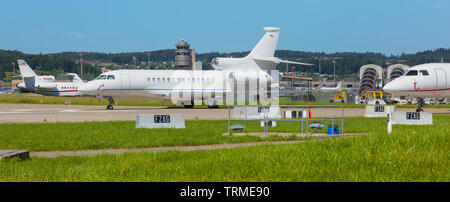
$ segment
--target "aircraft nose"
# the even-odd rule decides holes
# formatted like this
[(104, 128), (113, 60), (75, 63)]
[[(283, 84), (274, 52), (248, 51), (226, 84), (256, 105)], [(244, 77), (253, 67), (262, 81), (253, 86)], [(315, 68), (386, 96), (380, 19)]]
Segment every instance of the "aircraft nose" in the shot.
[(392, 85), (393, 84), (390, 83), (386, 84), (383, 88), (384, 91), (392, 91), (393, 89)]
[(92, 88), (92, 85), (86, 84), (81, 86), (80, 86), (78, 90), (81, 94), (92, 95), (96, 93), (94, 92), (95, 90), (96, 89)]

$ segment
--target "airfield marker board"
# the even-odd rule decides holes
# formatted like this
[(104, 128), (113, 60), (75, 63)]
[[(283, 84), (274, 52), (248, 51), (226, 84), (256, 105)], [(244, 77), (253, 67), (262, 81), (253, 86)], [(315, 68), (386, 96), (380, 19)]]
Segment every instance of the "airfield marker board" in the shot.
[(392, 113), (388, 113), (387, 116), (388, 129), (388, 133), (392, 133), (392, 125), (396, 124), (399, 125), (432, 125), (433, 123), (432, 113), (428, 112), (394, 112)]
[(395, 106), (377, 105), (367, 105), (366, 108), (365, 113), (365, 117), (386, 117), (388, 113), (393, 113), (395, 110)]
[(409, 125), (431, 125), (433, 124), (432, 113), (430, 112), (394, 112), (392, 115), (392, 124)]
[(235, 119), (263, 119), (266, 115), (266, 118), (281, 118), (281, 111), (279, 106), (269, 106), (271, 107), (263, 106), (252, 106), (246, 107), (243, 106), (239, 107), (234, 107), (233, 109), (232, 118)]
[(138, 114), (136, 118), (136, 128), (185, 128), (185, 122), (184, 115), (182, 114)]

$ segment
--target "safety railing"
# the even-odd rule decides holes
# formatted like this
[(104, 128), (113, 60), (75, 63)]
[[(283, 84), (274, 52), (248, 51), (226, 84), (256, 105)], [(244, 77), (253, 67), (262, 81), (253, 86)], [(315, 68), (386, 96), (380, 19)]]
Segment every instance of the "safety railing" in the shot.
[[(299, 127), (302, 134), (312, 135), (322, 125), (326, 122), (331, 122), (332, 129), (334, 134), (334, 126), (341, 125), (341, 129), (340, 134), (344, 134), (344, 105), (238, 105), (234, 106), (228, 106), (228, 134), (231, 134), (231, 121), (256, 121), (263, 122), (264, 131), (265, 135), (269, 133), (269, 122), (300, 122)], [(340, 116), (328, 115), (330, 116), (321, 116), (317, 118), (312, 118), (311, 114), (313, 113), (314, 108), (341, 108)], [(258, 108), (257, 115), (253, 114), (249, 117), (245, 115), (245, 118), (233, 118), (237, 116), (231, 112), (237, 108), (243, 108), (247, 109), (251, 108)], [(281, 109), (286, 109), (288, 108), (294, 108), (299, 111), (301, 111), (302, 116), (297, 118), (282, 118), (283, 113)], [(279, 114), (275, 114), (271, 113), (270, 108), (272, 107), (279, 107)], [(309, 133), (310, 127), (315, 128)], [(307, 116), (304, 116), (304, 111), (307, 111)], [(244, 112), (248, 112), (245, 109)], [(251, 111), (255, 112), (254, 109)]]

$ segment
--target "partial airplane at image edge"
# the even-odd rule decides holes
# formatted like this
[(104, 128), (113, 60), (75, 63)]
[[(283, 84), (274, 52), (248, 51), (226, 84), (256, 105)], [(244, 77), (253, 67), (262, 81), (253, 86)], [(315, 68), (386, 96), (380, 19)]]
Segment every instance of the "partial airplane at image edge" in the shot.
[[(82, 86), (79, 90), (83, 94), (107, 98), (109, 102), (107, 109), (113, 109), (114, 100), (113, 97), (130, 97), (137, 96), (146, 97), (169, 98), (176, 102), (176, 105), (182, 104), (187, 108), (192, 108), (197, 100), (205, 103), (211, 108), (217, 107), (223, 100), (223, 95), (227, 93), (235, 93), (233, 86), (235, 82), (256, 81), (263, 81), (272, 80), (272, 78), (266, 71), (275, 69), (276, 65), (280, 63), (288, 63), (302, 65), (311, 65), (311, 64), (288, 61), (274, 57), (276, 47), (279, 35), (280, 29), (276, 27), (267, 27), (263, 29), (267, 32), (250, 53), (246, 57), (240, 58), (214, 58), (211, 63), (215, 70), (198, 70), (194, 71), (184, 70), (115, 70), (103, 73), (95, 79)], [(213, 97), (206, 97), (203, 95), (214, 93)], [(201, 88), (196, 87), (196, 84), (200, 84)], [(200, 97), (192, 96), (194, 95), (200, 95)], [(184, 96), (179, 96), (182, 92)]]
[(38, 76), (24, 60), (17, 60), (23, 81), (23, 83), (16, 84), (18, 88), (26, 92), (31, 92), (45, 95), (56, 96), (80, 96), (82, 95), (78, 90), (80, 86), (84, 84), (82, 80), (77, 74), (73, 73), (66, 73), (74, 77), (72, 82), (55, 82), (55, 76)]
[(425, 103), (424, 98), (450, 98), (450, 63), (428, 63), (414, 66), (410, 68), (401, 76), (386, 84), (383, 88), (383, 90), (396, 96), (408, 96), (418, 98), (418, 107), (417, 112), (423, 111), (422, 107), (424, 107)]

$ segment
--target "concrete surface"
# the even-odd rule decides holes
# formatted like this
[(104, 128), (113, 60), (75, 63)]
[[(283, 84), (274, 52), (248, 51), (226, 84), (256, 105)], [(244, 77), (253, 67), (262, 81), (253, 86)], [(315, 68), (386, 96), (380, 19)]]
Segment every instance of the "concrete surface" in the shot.
[(278, 141), (255, 142), (239, 143), (235, 143), (217, 144), (209, 145), (187, 146), (160, 147), (146, 148), (112, 149), (86, 150), (62, 151), (53, 151), (31, 152), (31, 156), (34, 157), (53, 158), (63, 156), (90, 156), (104, 154), (121, 154), (125, 153), (146, 152), (174, 151), (189, 151), (202, 150), (225, 149), (229, 149), (234, 148), (255, 146), (262, 145), (272, 145), (291, 144), (318, 141), (330, 138), (345, 138), (362, 135), (366, 135), (369, 133), (358, 133), (359, 134), (333, 135), (326, 135), (318, 136), (314, 135), (311, 140)]
[[(139, 106), (115, 106), (114, 110), (105, 110), (106, 106), (92, 105), (73, 105), (29, 104), (0, 104), (0, 123), (13, 123), (42, 122), (45, 117), (48, 122), (72, 122), (95, 121), (107, 121), (130, 120), (136, 120), (136, 114), (183, 114), (186, 120), (193, 120), (197, 118), (200, 120), (224, 120), (228, 118), (228, 113), (227, 109), (210, 109), (206, 108), (196, 109), (175, 108), (165, 107)], [(341, 108), (312, 108), (312, 118), (330, 116), (341, 117)], [(365, 108), (346, 108), (344, 112), (344, 117), (363, 117), (365, 112)], [(435, 113), (450, 113), (450, 108), (426, 108), (425, 111)], [(410, 108), (397, 108), (396, 111), (411, 111), (416, 109)], [(293, 110), (293, 108), (283, 108), (281, 113), (283, 114), (285, 110)]]
[(0, 160), (4, 159), (17, 157), (21, 159), (22, 160), (28, 159), (30, 155), (28, 150), (0, 150)]

